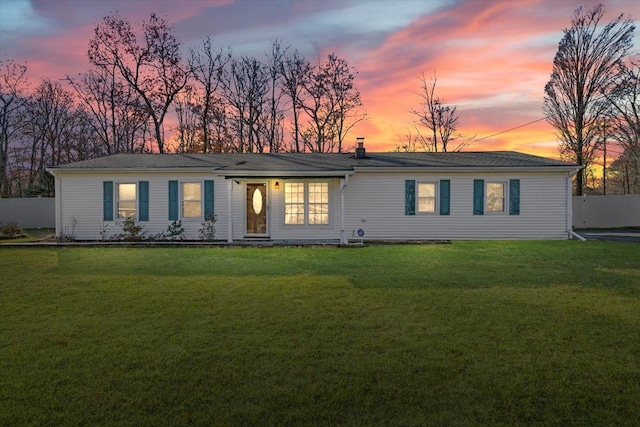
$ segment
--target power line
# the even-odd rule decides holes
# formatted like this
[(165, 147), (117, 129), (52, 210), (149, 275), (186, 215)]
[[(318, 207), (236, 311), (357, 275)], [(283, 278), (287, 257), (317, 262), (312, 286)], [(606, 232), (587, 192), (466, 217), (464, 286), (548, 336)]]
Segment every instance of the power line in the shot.
[(546, 120), (544, 117), (518, 126), (499, 132), (482, 138), (476, 140), (476, 142), (482, 141), (486, 139), (512, 131), (541, 121)]

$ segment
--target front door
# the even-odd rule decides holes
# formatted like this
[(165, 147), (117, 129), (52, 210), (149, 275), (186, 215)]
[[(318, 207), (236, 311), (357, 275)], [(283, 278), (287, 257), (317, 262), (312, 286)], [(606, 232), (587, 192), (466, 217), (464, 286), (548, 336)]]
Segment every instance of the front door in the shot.
[(267, 214), (266, 191), (266, 184), (262, 183), (247, 183), (246, 188), (246, 230), (247, 234), (260, 235), (267, 235)]

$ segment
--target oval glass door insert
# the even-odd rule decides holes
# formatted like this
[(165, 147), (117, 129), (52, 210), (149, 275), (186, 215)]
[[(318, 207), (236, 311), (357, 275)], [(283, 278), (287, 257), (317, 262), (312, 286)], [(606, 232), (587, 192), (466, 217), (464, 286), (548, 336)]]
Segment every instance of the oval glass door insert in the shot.
[(255, 213), (256, 214), (260, 214), (262, 210), (263, 206), (263, 199), (261, 190), (258, 188), (256, 188), (253, 194), (253, 209)]

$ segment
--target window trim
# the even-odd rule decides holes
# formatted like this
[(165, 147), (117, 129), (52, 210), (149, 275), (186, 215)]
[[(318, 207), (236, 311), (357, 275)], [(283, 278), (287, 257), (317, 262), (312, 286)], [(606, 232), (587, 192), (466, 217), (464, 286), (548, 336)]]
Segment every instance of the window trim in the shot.
[[(439, 190), (439, 181), (416, 181), (415, 192), (415, 215), (439, 215), (439, 199), (440, 195)], [(431, 197), (434, 201), (434, 207), (433, 211), (420, 211), (420, 202), (419, 189), (421, 184), (430, 184), (434, 186), (434, 195)]]
[[(288, 228), (303, 227), (311, 227), (315, 228), (330, 227), (332, 223), (332, 186), (330, 181), (302, 180), (292, 180), (284, 182), (282, 193), (282, 220), (283, 226)], [(286, 188), (288, 184), (303, 184), (303, 223), (291, 224), (286, 222), (286, 207), (288, 204), (286, 201)], [(310, 203), (310, 194), (309, 190), (310, 184), (325, 184), (327, 187), (327, 203)], [(318, 205), (327, 205), (327, 223), (316, 223), (313, 224), (309, 222), (310, 206), (311, 204)], [(296, 205), (300, 203), (292, 203)]]
[[(509, 201), (508, 197), (509, 193), (509, 182), (502, 180), (485, 180), (484, 189), (484, 213), (487, 215), (504, 215), (509, 213)], [(488, 189), (490, 184), (500, 184), (502, 187), (502, 210), (489, 210), (489, 199), (496, 199), (496, 197), (490, 197), (488, 193)]]

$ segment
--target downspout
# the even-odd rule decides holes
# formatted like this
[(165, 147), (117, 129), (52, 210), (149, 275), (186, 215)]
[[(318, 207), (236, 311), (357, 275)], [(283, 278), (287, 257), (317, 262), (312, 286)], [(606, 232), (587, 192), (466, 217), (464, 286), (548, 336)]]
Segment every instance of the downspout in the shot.
[(341, 179), (340, 185), (341, 201), (341, 234), (340, 243), (346, 245), (348, 242), (345, 231), (345, 196), (344, 191), (348, 183), (349, 175), (345, 175), (344, 179)]
[(228, 179), (228, 222), (227, 220), (228, 228), (228, 232), (227, 243), (233, 243), (233, 237), (232, 204), (233, 198), (232, 200), (233, 179)]
[(55, 205), (55, 233), (56, 237), (61, 237), (62, 229), (62, 221), (61, 206), (62, 208), (61, 200), (62, 196), (60, 179), (56, 171), (48, 169), (47, 171), (54, 176), (55, 196), (54, 207)]
[(566, 185), (567, 202), (566, 217), (566, 226), (569, 237), (572, 237), (582, 241), (587, 241), (584, 237), (573, 231), (572, 226), (572, 190), (571, 179), (583, 168), (581, 167), (567, 174)]

